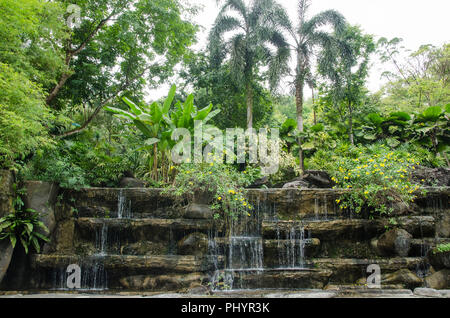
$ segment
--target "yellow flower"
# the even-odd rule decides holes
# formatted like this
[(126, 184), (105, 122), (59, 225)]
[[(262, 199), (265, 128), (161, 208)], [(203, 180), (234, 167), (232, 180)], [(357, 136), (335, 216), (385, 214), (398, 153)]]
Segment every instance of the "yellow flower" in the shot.
[(222, 199), (222, 197), (219, 196), (218, 199), (220, 202)]
[(367, 195), (370, 193), (367, 191), (365, 191), (364, 194)]
[(337, 199), (336, 202), (337, 203), (339, 204), (341, 201), (340, 199)]

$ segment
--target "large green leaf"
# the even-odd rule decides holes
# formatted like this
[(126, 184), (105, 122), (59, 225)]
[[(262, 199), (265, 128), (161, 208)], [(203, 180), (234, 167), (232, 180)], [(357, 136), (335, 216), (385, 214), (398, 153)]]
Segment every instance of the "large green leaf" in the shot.
[(377, 126), (381, 124), (384, 120), (385, 119), (378, 114), (376, 113), (371, 113), (367, 115), (367, 119), (371, 122)]
[(433, 106), (428, 108), (421, 114), (422, 116), (422, 118), (428, 121), (435, 121), (441, 116), (442, 112), (442, 108), (439, 106)]
[(139, 115), (143, 113), (143, 110), (132, 101), (126, 97), (123, 97), (122, 99), (130, 108), (135, 115)]
[(172, 86), (169, 92), (167, 97), (164, 102), (163, 109), (162, 107), (162, 112), (164, 115), (168, 113), (170, 109), (170, 107), (173, 101), (176, 91), (176, 85), (172, 85)]
[(145, 136), (149, 138), (153, 137), (151, 131), (145, 124), (138, 120), (135, 120), (133, 121), (136, 126)]
[(112, 112), (116, 114), (119, 114), (128, 118), (132, 120), (133, 120), (137, 117), (135, 115), (131, 113), (121, 109), (113, 107), (107, 106), (105, 106), (104, 109), (108, 111)]

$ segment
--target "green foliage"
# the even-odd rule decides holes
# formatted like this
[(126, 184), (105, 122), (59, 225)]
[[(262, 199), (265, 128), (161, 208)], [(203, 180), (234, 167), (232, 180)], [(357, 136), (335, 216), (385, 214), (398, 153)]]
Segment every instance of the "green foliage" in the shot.
[[(170, 110), (174, 100), (176, 89), (174, 84), (170, 90), (168, 96), (162, 105), (158, 102), (154, 102), (149, 105), (143, 103), (137, 104), (125, 97), (123, 99), (129, 108), (128, 111), (112, 107), (105, 107), (105, 109), (115, 114), (116, 117), (127, 120), (131, 120), (136, 127), (143, 135), (146, 140), (139, 150), (145, 150), (152, 153), (150, 158), (151, 176), (152, 180), (156, 182), (160, 181), (169, 182), (170, 174), (169, 168), (171, 156), (170, 151), (176, 142), (172, 138), (172, 134), (176, 128), (184, 128), (193, 133), (195, 121), (201, 121), (203, 125), (207, 128), (207, 123), (218, 114), (221, 110), (212, 110), (212, 104), (202, 109), (198, 109), (194, 104), (194, 97), (191, 93), (183, 103), (177, 100), (172, 111)], [(158, 158), (161, 163), (161, 173), (158, 172)]]
[(380, 109), (384, 112), (402, 111), (409, 112), (417, 111), (421, 112), (430, 106), (443, 105), (450, 103), (450, 80), (449, 76), (450, 56), (450, 44), (445, 44), (441, 47), (437, 47), (430, 45), (423, 45), (416, 51), (411, 53), (406, 51), (401, 45), (402, 40), (398, 38), (391, 39), (381, 38), (378, 43), (378, 51), (381, 61), (390, 64), (393, 71), (384, 72), (384, 75), (389, 81), (382, 90), (385, 96), (381, 101)]
[[(19, 195), (18, 195), (14, 201), (14, 211), (13, 211), (4, 217), (0, 218), (0, 240), (9, 239), (13, 248), (16, 246), (17, 241), (20, 241), (27, 254), (30, 246), (33, 246), (36, 252), (40, 253), (40, 240), (47, 242), (50, 240), (38, 231), (42, 228), (45, 232), (49, 232), (46, 226), (41, 222), (39, 213), (31, 209), (23, 209), (24, 204)], [(21, 195), (24, 193), (21, 189), (16, 192)]]
[(125, 171), (131, 171), (133, 166), (132, 159), (133, 152), (131, 149), (127, 152), (117, 149), (117, 145), (101, 140), (96, 140), (95, 135), (86, 134), (74, 140), (65, 140), (59, 142), (56, 147), (37, 151), (28, 165), (23, 169), (22, 174), (24, 179), (33, 180), (38, 180), (52, 182), (58, 182), (60, 186), (64, 188), (75, 189), (92, 186), (105, 186), (112, 187), (117, 186)]
[[(247, 111), (247, 127), (253, 127), (253, 103), (254, 85), (257, 81), (261, 66), (267, 66), (266, 76), (272, 88), (277, 87), (282, 75), (288, 72), (289, 49), (283, 33), (280, 31), (280, 27), (285, 27), (288, 20), (287, 14), (279, 4), (272, 0), (254, 0), (247, 6), (243, 0), (226, 0), (222, 7), (209, 36), (209, 46), (211, 63), (214, 68), (219, 68), (228, 57), (231, 77), (240, 89), (245, 91)], [(225, 41), (225, 34), (233, 31), (232, 37)], [(237, 18), (229, 13), (238, 14)]]
[(53, 117), (48, 108), (46, 107), (43, 93), (39, 86), (35, 84), (27, 78), (21, 73), (16, 72), (12, 68), (5, 64), (0, 63), (0, 168), (10, 168), (14, 165), (15, 160), (23, 160), (25, 157), (38, 148), (49, 145), (53, 142), (48, 134), (48, 127), (51, 123)]
[(200, 164), (185, 163), (177, 167), (177, 175), (175, 179), (175, 195), (191, 195), (195, 193), (210, 193), (212, 198), (211, 207), (217, 211), (215, 218), (220, 217), (220, 210), (227, 215), (236, 216), (242, 213), (251, 213), (253, 208), (246, 199), (242, 188), (249, 185), (261, 175), (259, 169), (248, 166), (245, 171), (239, 172), (231, 165), (219, 163), (219, 158), (215, 156), (213, 162)]
[(0, 5), (0, 63), (8, 64), (14, 71), (21, 73), (24, 77), (47, 90), (54, 82), (59, 73), (65, 70), (64, 61), (64, 53), (61, 45), (69, 36), (68, 30), (63, 19), (64, 8), (60, 3), (53, 1), (29, 0), (1, 0)]
[(449, 116), (448, 107), (444, 108), (437, 106), (433, 106), (426, 109), (421, 113), (415, 113), (409, 114), (405, 112), (395, 112), (390, 114), (385, 117), (377, 113), (372, 113), (366, 116), (364, 124), (357, 130), (356, 135), (362, 143), (369, 143), (375, 140), (384, 140), (389, 147), (395, 148), (407, 142), (414, 143), (431, 151), (437, 156), (441, 154), (447, 161), (447, 155), (449, 151), (448, 145), (450, 141), (449, 128)]
[(450, 250), (450, 243), (446, 243), (448, 244), (439, 244), (433, 251), (434, 254), (439, 253), (449, 252)]
[(337, 185), (337, 187), (352, 190), (345, 194), (337, 201), (341, 209), (348, 209), (357, 213), (361, 212), (363, 207), (368, 207), (382, 214), (392, 212), (394, 204), (402, 203), (408, 205), (415, 197), (420, 186), (411, 182), (411, 173), (420, 162), (418, 158), (411, 154), (405, 149), (391, 151), (387, 146), (377, 144), (367, 147), (351, 147), (347, 156), (338, 158), (334, 163), (336, 167), (332, 172), (332, 179)]

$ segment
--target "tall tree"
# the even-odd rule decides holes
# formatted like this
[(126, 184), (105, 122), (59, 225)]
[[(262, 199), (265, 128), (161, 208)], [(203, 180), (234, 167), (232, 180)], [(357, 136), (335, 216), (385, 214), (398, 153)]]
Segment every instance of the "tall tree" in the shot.
[(430, 45), (423, 45), (416, 51), (408, 54), (401, 44), (402, 40), (398, 38), (391, 39), (381, 38), (378, 42), (378, 52), (382, 62), (391, 64), (391, 71), (387, 71), (382, 74), (389, 80), (384, 89), (388, 96), (383, 99), (383, 110), (388, 111), (400, 110), (409, 111), (422, 111), (431, 106), (444, 105), (450, 102), (450, 44), (446, 44), (441, 47), (437, 47)]
[[(295, 44), (294, 49), (296, 53), (296, 68), (294, 86), (295, 84), (295, 90), (297, 113), (297, 127), (301, 134), (304, 130), (303, 108), (305, 83), (313, 83), (311, 67), (315, 49), (318, 48), (325, 50), (329, 49), (333, 46), (333, 42), (331, 32), (324, 31), (323, 26), (330, 26), (336, 31), (341, 30), (345, 24), (345, 19), (339, 12), (332, 10), (324, 11), (308, 19), (307, 14), (311, 0), (299, 0), (298, 5), (298, 25), (296, 28), (290, 27), (289, 32), (293, 38)], [(302, 147), (302, 139), (299, 137), (299, 158), (301, 171), (304, 171), (304, 161)]]
[(322, 90), (334, 108), (339, 109), (345, 116), (348, 120), (348, 135), (350, 143), (354, 145), (353, 121), (355, 109), (363, 104), (363, 99), (367, 91), (365, 87), (366, 81), (368, 75), (370, 54), (375, 51), (375, 44), (371, 35), (364, 35), (359, 27), (347, 25), (343, 31), (335, 34), (335, 41), (336, 45), (331, 49), (322, 52), (319, 58), (318, 68), (320, 73), (326, 82)]
[(82, 131), (98, 114), (105, 105), (112, 102), (120, 95), (132, 89), (139, 98), (146, 85), (155, 85), (171, 75), (174, 65), (179, 62), (194, 40), (197, 27), (184, 17), (193, 9), (183, 6), (179, 0), (76, 0), (72, 1), (59, 0), (66, 5), (73, 4), (80, 6), (80, 23), (73, 28), (71, 37), (64, 44), (66, 70), (60, 73), (57, 83), (49, 91), (47, 102), (53, 109), (64, 109), (67, 105), (76, 106), (81, 105), (91, 114), (77, 128), (63, 132), (61, 136), (68, 136)]
[[(253, 0), (248, 7), (243, 0), (225, 0), (209, 36), (209, 47), (213, 66), (220, 66), (228, 57), (232, 77), (240, 87), (245, 89), (247, 112), (247, 128), (253, 128), (254, 83), (259, 71), (258, 65), (268, 65), (268, 77), (271, 88), (275, 88), (279, 82), (281, 75), (288, 72), (289, 48), (281, 29), (284, 23), (288, 20), (285, 10), (273, 0)], [(223, 37), (227, 32), (232, 32), (232, 36), (227, 40)], [(234, 17), (229, 13), (235, 13)]]

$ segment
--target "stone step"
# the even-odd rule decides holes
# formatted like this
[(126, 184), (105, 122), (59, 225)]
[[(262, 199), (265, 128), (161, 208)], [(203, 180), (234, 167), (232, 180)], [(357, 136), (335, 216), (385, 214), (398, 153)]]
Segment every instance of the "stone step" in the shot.
[[(81, 217), (95, 217), (116, 216), (118, 211), (119, 195), (123, 195), (124, 202), (130, 205), (134, 217), (145, 218), (149, 217), (160, 218), (182, 218), (187, 201), (183, 198), (174, 196), (162, 189), (147, 188), (114, 189), (110, 188), (89, 188), (76, 191), (72, 190), (64, 192), (66, 200)], [(336, 199), (349, 190), (337, 189), (247, 189), (246, 193), (250, 201), (255, 207), (257, 213), (267, 220), (284, 220), (315, 219), (324, 220), (328, 218), (337, 218), (348, 217), (349, 213), (343, 212), (336, 206)], [(423, 215), (427, 214), (432, 215), (442, 211), (450, 211), (449, 199), (450, 187), (441, 187), (437, 188), (424, 188), (426, 194), (418, 193), (418, 197), (408, 210), (402, 204), (395, 208), (393, 215)], [(360, 216), (352, 214), (356, 218)]]
[(397, 257), (395, 258), (360, 259), (327, 258), (318, 258), (307, 260), (305, 262), (305, 266), (317, 269), (326, 269), (332, 271), (332, 274), (330, 278), (330, 282), (340, 284), (350, 284), (355, 282), (362, 277), (367, 277), (368, 275), (367, 270), (369, 265), (375, 264), (379, 266), (382, 274), (391, 273), (403, 269), (408, 269), (414, 272), (424, 265), (424, 259), (419, 257), (407, 257), (405, 258)]
[(321, 289), (327, 284), (332, 273), (330, 270), (304, 269), (268, 269), (266, 270), (225, 270), (218, 273), (219, 278), (212, 284), (218, 289), (232, 290), (249, 289), (303, 289), (308, 288)]
[(95, 241), (99, 233), (104, 229), (108, 235), (117, 237), (117, 240), (121, 240), (125, 242), (147, 241), (164, 242), (169, 242), (172, 240), (178, 240), (190, 233), (195, 232), (199, 232), (207, 234), (216, 229), (221, 230), (221, 223), (213, 220), (177, 219), (136, 219), (92, 218), (79, 218), (75, 220), (76, 228), (76, 237), (88, 240)]
[[(314, 237), (324, 241), (335, 241), (339, 239), (368, 240), (384, 233), (390, 222), (386, 219), (376, 219), (372, 220), (358, 219), (334, 219), (336, 220), (318, 221), (264, 221), (262, 224), (262, 234), (264, 238), (271, 239), (277, 239), (281, 237), (293, 230), (297, 231), (304, 230), (307, 237)], [(432, 216), (408, 216), (406, 217), (400, 217), (396, 218), (397, 226), (407, 231), (417, 238), (428, 237), (433, 237), (435, 233), (435, 218)]]
[(77, 264), (84, 265), (101, 263), (106, 270), (127, 271), (132, 271), (157, 272), (161, 271), (166, 272), (198, 272), (207, 271), (213, 269), (213, 261), (208, 257), (185, 256), (175, 255), (159, 255), (145, 256), (123, 255), (95, 255), (84, 257), (72, 255), (42, 254), (36, 254), (31, 256), (31, 264), (32, 268), (64, 268), (71, 264)]

